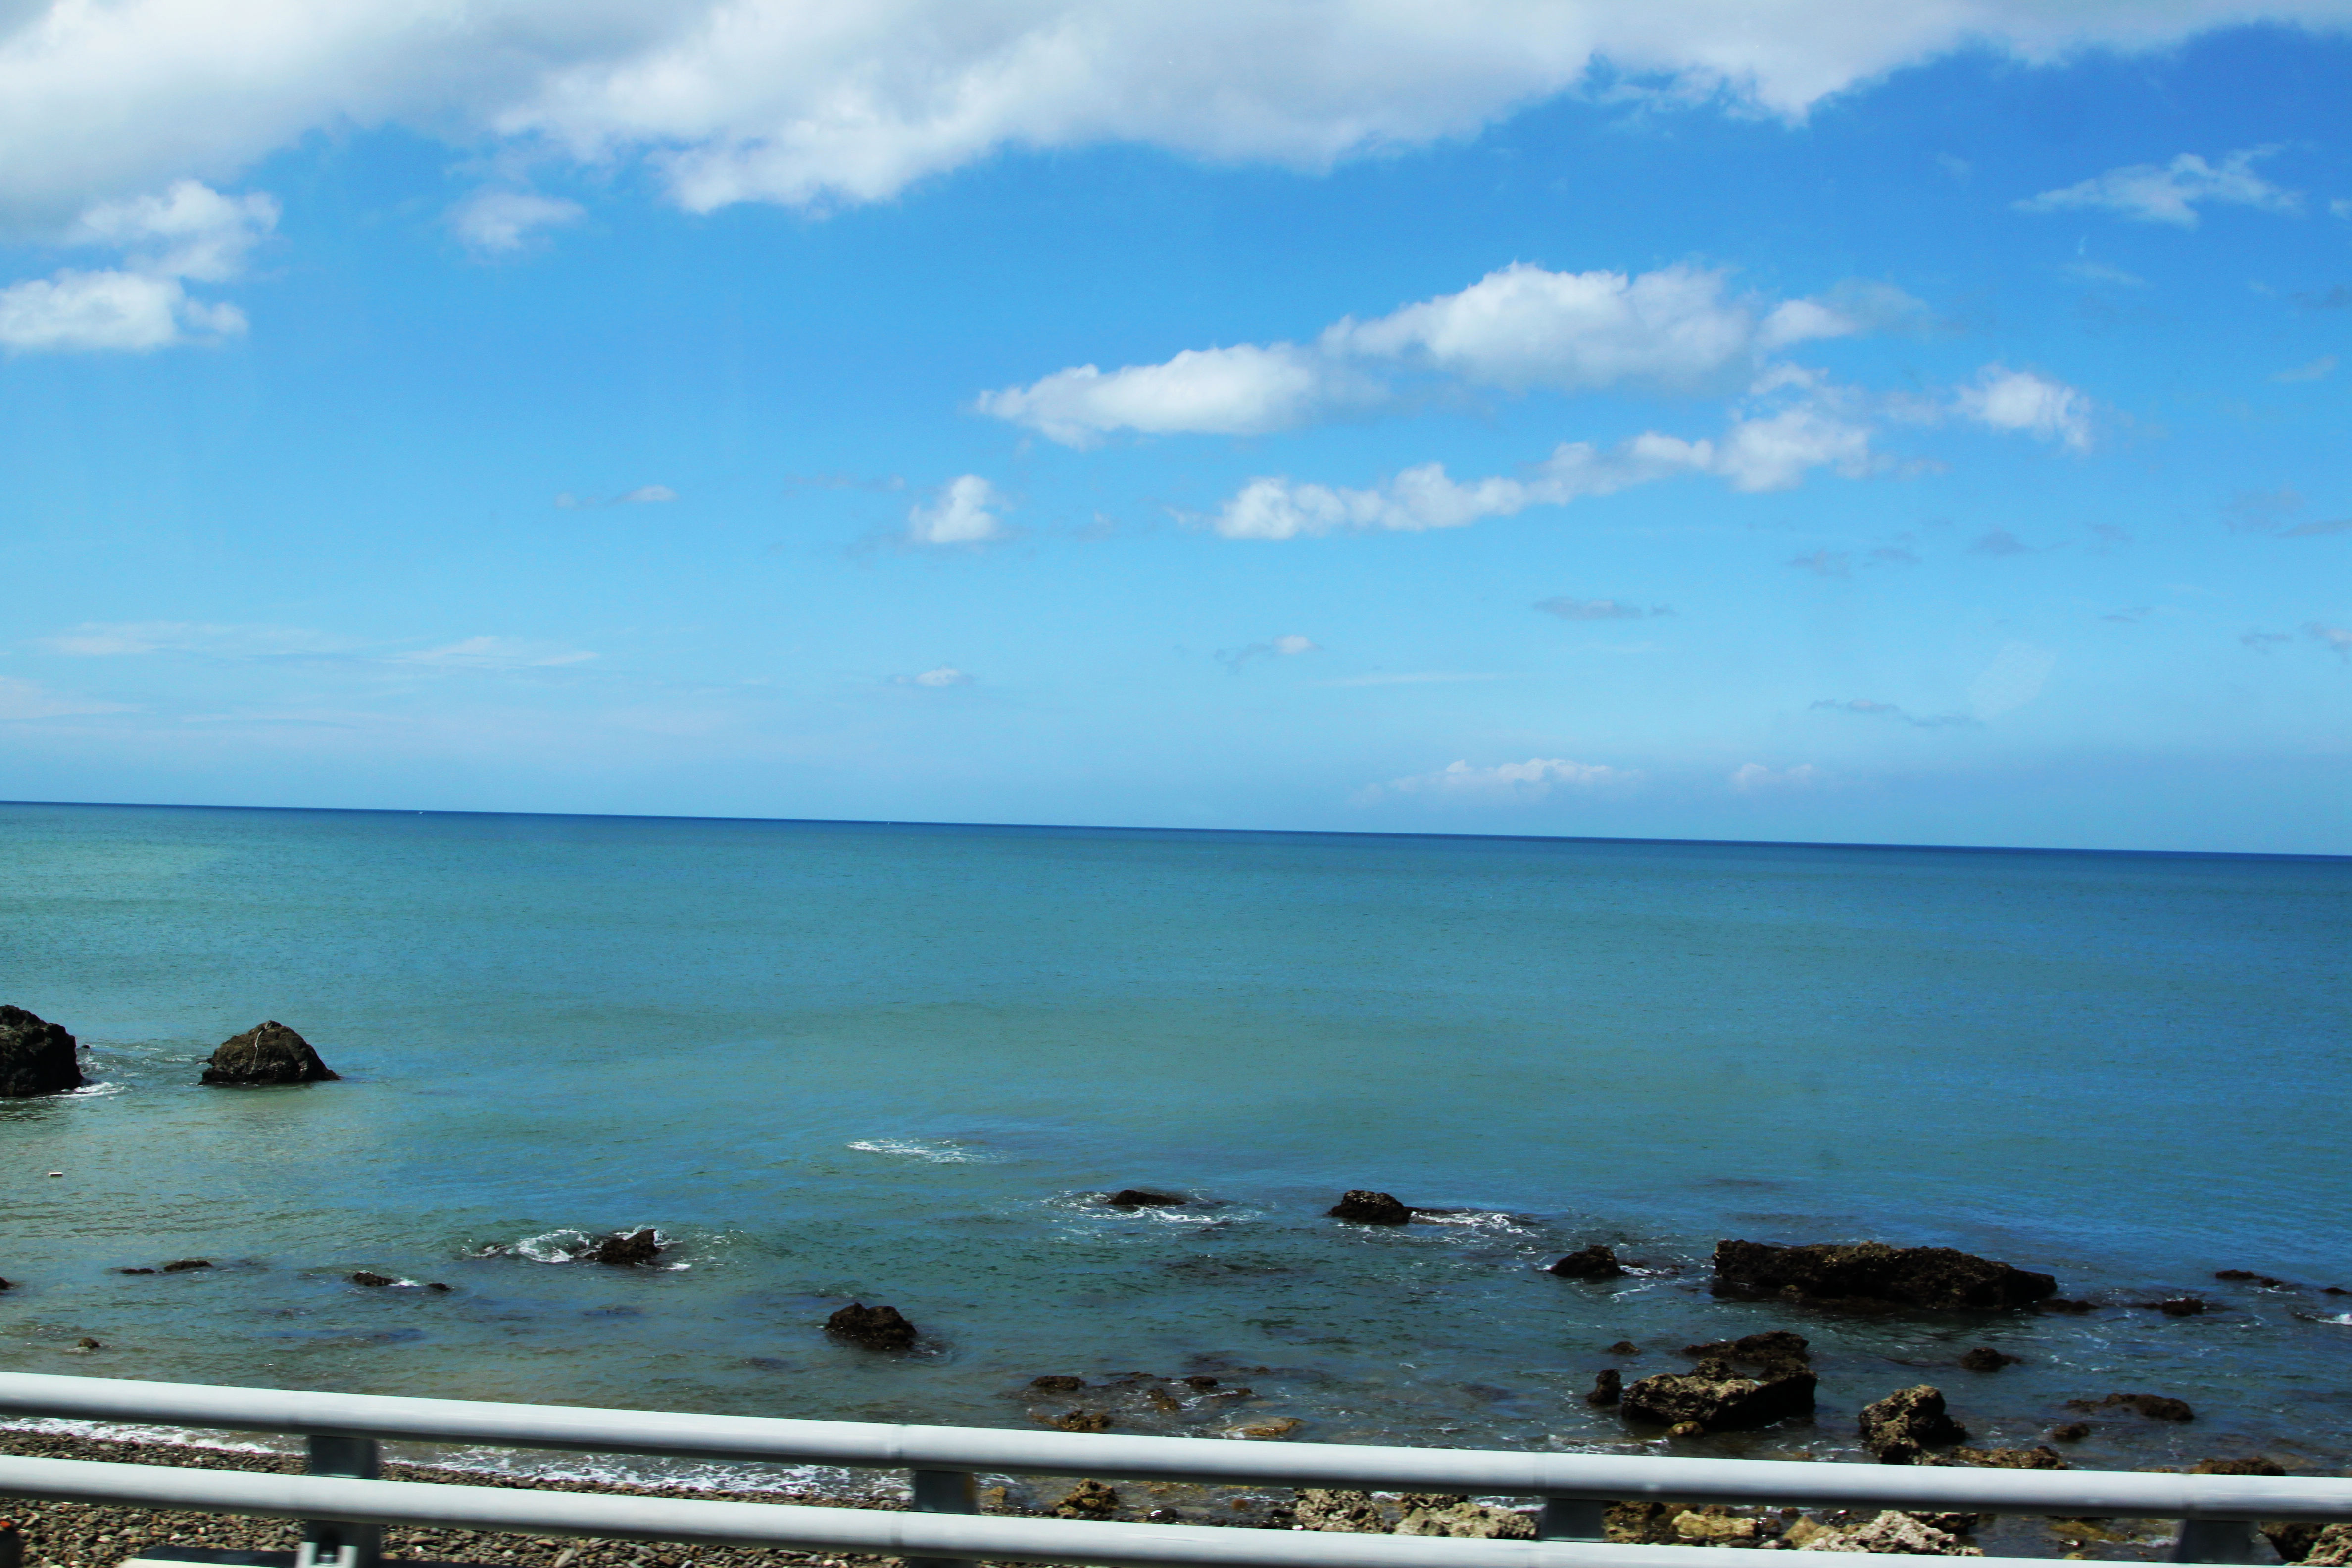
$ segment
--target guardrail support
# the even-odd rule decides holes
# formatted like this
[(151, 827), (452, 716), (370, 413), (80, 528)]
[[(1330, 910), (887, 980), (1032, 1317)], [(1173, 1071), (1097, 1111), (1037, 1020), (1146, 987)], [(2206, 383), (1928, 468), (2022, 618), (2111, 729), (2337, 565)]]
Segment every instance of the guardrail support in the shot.
[[(381, 1568), (383, 1527), (331, 1521), (304, 1521), (304, 1535), (293, 1568)], [(307, 1439), (309, 1474), (375, 1480), (380, 1473), (379, 1445), (374, 1439), (314, 1436)]]
[(1546, 1497), (1537, 1525), (1540, 1540), (1605, 1541), (1605, 1514), (1608, 1504), (1599, 1500), (1582, 1498)]
[(2254, 1521), (2242, 1520), (2193, 1519), (2183, 1521), (2168, 1556), (2173, 1563), (2252, 1563), (2262, 1560), (2263, 1555), (2259, 1550)]
[[(974, 1475), (963, 1470), (912, 1469), (913, 1509), (918, 1512), (974, 1514), (980, 1512)], [(975, 1568), (972, 1560), (957, 1558), (911, 1557), (905, 1559), (906, 1568)]]

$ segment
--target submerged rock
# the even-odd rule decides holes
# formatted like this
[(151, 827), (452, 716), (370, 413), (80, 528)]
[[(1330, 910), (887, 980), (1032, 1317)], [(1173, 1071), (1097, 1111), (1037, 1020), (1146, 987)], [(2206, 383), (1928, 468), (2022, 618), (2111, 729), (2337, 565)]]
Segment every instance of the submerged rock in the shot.
[(1736, 1340), (1687, 1345), (1681, 1353), (1702, 1359), (1713, 1358), (1752, 1364), (1767, 1369), (1768, 1375), (1780, 1375), (1810, 1369), (1809, 1340), (1785, 1330), (1769, 1330), (1743, 1336)]
[(2185, 1402), (2175, 1397), (2141, 1394), (2113, 1393), (2097, 1401), (2077, 1399), (2066, 1402), (2070, 1408), (2090, 1411), (2116, 1407), (2131, 1408), (2145, 1416), (2156, 1419), (2185, 1423), (2194, 1419), (2193, 1409)]
[(2160, 1311), (2166, 1315), (2178, 1317), (2205, 1314), (2210, 1309), (2210, 1304), (2200, 1298), (2189, 1296), (2141, 1303), (2137, 1305)]
[(1351, 1190), (1344, 1194), (1340, 1201), (1327, 1212), (1327, 1216), (1375, 1225), (1403, 1225), (1413, 1219), (1413, 1210), (1391, 1194), (1370, 1190)]
[(232, 1037), (215, 1048), (202, 1075), (201, 1084), (229, 1086), (268, 1086), (337, 1080), (341, 1076), (328, 1068), (307, 1041), (294, 1030), (272, 1019)]
[(2048, 1435), (2052, 1440), (2071, 1443), (2082, 1441), (2089, 1436), (2091, 1429), (2086, 1422), (2070, 1422), (2053, 1427)]
[(824, 1325), (825, 1332), (870, 1350), (893, 1351), (909, 1349), (917, 1340), (917, 1328), (893, 1306), (885, 1304), (869, 1308), (856, 1301), (830, 1314)]
[(1629, 1419), (1654, 1422), (1675, 1428), (1696, 1426), (1700, 1431), (1747, 1430), (1813, 1410), (1816, 1381), (1812, 1372), (1801, 1370), (1759, 1378), (1738, 1376), (1726, 1361), (1710, 1358), (1688, 1374), (1661, 1374), (1640, 1380), (1623, 1390), (1621, 1408)]
[(662, 1247), (656, 1232), (649, 1227), (632, 1232), (619, 1232), (589, 1243), (573, 1255), (582, 1260), (618, 1267), (640, 1267), (653, 1264), (658, 1260)]
[(1086, 1379), (1072, 1375), (1049, 1374), (1037, 1377), (1032, 1380), (1030, 1386), (1040, 1391), (1060, 1393), (1074, 1392), (1087, 1387)]
[(1799, 1304), (1854, 1310), (1925, 1309), (2008, 1309), (2026, 1307), (2054, 1295), (2054, 1278), (1943, 1247), (1900, 1248), (1878, 1243), (1782, 1247), (1728, 1238), (1718, 1243), (1713, 1260), (1712, 1293), (1719, 1297), (1751, 1300), (1778, 1299)]
[(1948, 1415), (1943, 1394), (1935, 1386), (1923, 1384), (1902, 1390), (1863, 1408), (1858, 1424), (1862, 1442), (1884, 1464), (1918, 1463), (1927, 1448), (1947, 1447), (1962, 1442), (1968, 1430)]
[(2291, 1282), (2254, 1271), (2240, 1268), (2226, 1268), (2214, 1271), (2213, 1278), (2217, 1280), (2254, 1283), (2265, 1288), (2275, 1289), (2292, 1289)]
[(350, 1282), (359, 1286), (375, 1288), (389, 1287), (399, 1283), (395, 1279), (368, 1270), (359, 1270), (350, 1275)]
[(1103, 1200), (1107, 1206), (1124, 1209), (1145, 1207), (1183, 1206), (1189, 1200), (1183, 1196), (1163, 1194), (1139, 1189), (1123, 1189), (1109, 1195)]
[(161, 1272), (173, 1273), (194, 1270), (212, 1269), (215, 1266), (209, 1259), (199, 1258), (191, 1258), (170, 1261), (161, 1266)]
[(1977, 1346), (1965, 1352), (1958, 1360), (1958, 1364), (1962, 1369), (1980, 1373), (1997, 1372), (2007, 1365), (2017, 1363), (2021, 1358), (1988, 1346)]
[(1610, 1247), (1594, 1243), (1549, 1265), (1547, 1271), (1558, 1277), (1585, 1279), (1614, 1279), (1627, 1274)]
[(15, 1005), (0, 1005), (0, 1098), (26, 1098), (56, 1093), (83, 1087), (86, 1080), (79, 1067), (77, 1040), (60, 1026)]
[(1080, 1433), (1098, 1433), (1108, 1430), (1112, 1421), (1111, 1412), (1074, 1408), (1055, 1416), (1039, 1417), (1043, 1424), (1057, 1430)]

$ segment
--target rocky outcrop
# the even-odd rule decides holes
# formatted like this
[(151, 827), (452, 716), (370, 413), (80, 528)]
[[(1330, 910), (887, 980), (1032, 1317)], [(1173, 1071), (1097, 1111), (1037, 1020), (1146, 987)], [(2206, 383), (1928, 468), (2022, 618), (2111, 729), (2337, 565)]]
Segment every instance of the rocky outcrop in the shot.
[(1404, 1511), (1393, 1533), (1402, 1536), (1518, 1540), (1534, 1540), (1537, 1534), (1533, 1519), (1517, 1510), (1482, 1506), (1463, 1496), (1407, 1494), (1399, 1499)]
[(56, 1093), (82, 1087), (86, 1081), (79, 1065), (76, 1038), (59, 1026), (15, 1005), (0, 1005), (0, 1098), (26, 1098)]
[(1299, 1489), (1293, 1513), (1294, 1522), (1302, 1530), (1329, 1532), (1361, 1533), (1384, 1533), (1388, 1526), (1380, 1508), (1368, 1492), (1351, 1489), (1307, 1488)]
[(1714, 1256), (1713, 1295), (1745, 1300), (1780, 1300), (1795, 1304), (1859, 1310), (1992, 1309), (2024, 1308), (2055, 1294), (2054, 1278), (1943, 1247), (1898, 1248), (1884, 1244), (1779, 1246), (1729, 1239), (1719, 1242)]
[(578, 1259), (617, 1267), (640, 1267), (655, 1264), (663, 1247), (656, 1232), (649, 1227), (632, 1232), (620, 1232), (591, 1242), (573, 1254)]
[(1943, 1395), (1935, 1386), (1923, 1384), (1902, 1390), (1863, 1408), (1858, 1426), (1863, 1444), (1883, 1463), (1904, 1464), (1919, 1462), (1927, 1448), (1950, 1447), (1966, 1439), (1968, 1430), (1948, 1415)]
[(1043, 1392), (1062, 1393), (1075, 1392), (1087, 1387), (1086, 1379), (1073, 1375), (1050, 1374), (1033, 1378), (1030, 1387)]
[(2048, 1435), (2052, 1440), (2070, 1443), (2080, 1442), (2090, 1435), (2091, 1428), (2086, 1422), (2070, 1422), (2053, 1427)]
[(1802, 1551), (1983, 1556), (1983, 1551), (1960, 1540), (1956, 1534), (1932, 1527), (1907, 1513), (1886, 1510), (1866, 1523), (1842, 1528), (1818, 1526), (1791, 1528), (1784, 1542)]
[(1752, 1429), (1813, 1410), (1816, 1380), (1810, 1369), (1785, 1370), (1753, 1378), (1739, 1375), (1727, 1360), (1708, 1357), (1688, 1374), (1660, 1374), (1641, 1380), (1622, 1390), (1622, 1409), (1628, 1419), (1707, 1431)]
[(1403, 1225), (1413, 1218), (1413, 1210), (1391, 1194), (1370, 1190), (1350, 1190), (1344, 1194), (1340, 1201), (1327, 1212), (1328, 1216), (1372, 1225)]
[(1986, 1346), (1977, 1346), (1963, 1353), (1958, 1363), (1962, 1369), (1979, 1373), (1998, 1372), (2007, 1365), (2017, 1363), (2022, 1358)]
[(269, 1086), (337, 1080), (340, 1076), (326, 1066), (308, 1042), (294, 1030), (272, 1019), (232, 1037), (215, 1048), (201, 1077), (202, 1084), (227, 1086)]
[(870, 1307), (855, 1301), (829, 1315), (824, 1326), (826, 1333), (873, 1351), (899, 1351), (910, 1348), (917, 1339), (917, 1328), (893, 1306), (885, 1304)]
[(215, 1265), (209, 1259), (199, 1258), (191, 1258), (169, 1261), (161, 1266), (161, 1273), (174, 1273), (214, 1268)]
[[(2279, 1546), (2282, 1559), (2288, 1562), (2299, 1562), (2310, 1568), (2344, 1568), (2352, 1563), (2352, 1523), (2336, 1523), (2325, 1526), (2287, 1526), (2282, 1530), (2313, 1531), (2308, 1540), (2301, 1542), (2301, 1550), (2291, 1557), (2285, 1545)], [(2273, 1535), (2273, 1545), (2279, 1545), (2278, 1537)]]
[(1621, 1403), (1623, 1390), (1622, 1373), (1617, 1368), (1608, 1368), (1598, 1372), (1592, 1389), (1585, 1395), (1587, 1402), (1597, 1406), (1615, 1405)]
[(1050, 1512), (1053, 1517), (1062, 1519), (1102, 1521), (1115, 1517), (1120, 1506), (1120, 1498), (1117, 1490), (1097, 1480), (1085, 1479), (1051, 1508)]
[(1558, 1277), (1583, 1279), (1618, 1279), (1627, 1273), (1611, 1248), (1605, 1245), (1594, 1244), (1567, 1256), (1549, 1265), (1547, 1271)]
[(2201, 1298), (2187, 1296), (2133, 1304), (2145, 1309), (2158, 1310), (2168, 1316), (2181, 1317), (2204, 1314), (2210, 1310), (2210, 1304)]
[(1107, 1206), (1122, 1209), (1151, 1207), (1183, 1206), (1189, 1200), (1184, 1197), (1139, 1189), (1123, 1189), (1106, 1197), (1103, 1201)]
[(1042, 1424), (1056, 1430), (1078, 1433), (1100, 1433), (1108, 1429), (1112, 1422), (1112, 1414), (1108, 1411), (1074, 1408), (1056, 1415), (1038, 1417)]
[(2291, 1282), (2254, 1271), (2240, 1268), (2225, 1268), (2214, 1271), (2213, 1276), (2216, 1280), (2253, 1283), (2267, 1289), (2293, 1289)]

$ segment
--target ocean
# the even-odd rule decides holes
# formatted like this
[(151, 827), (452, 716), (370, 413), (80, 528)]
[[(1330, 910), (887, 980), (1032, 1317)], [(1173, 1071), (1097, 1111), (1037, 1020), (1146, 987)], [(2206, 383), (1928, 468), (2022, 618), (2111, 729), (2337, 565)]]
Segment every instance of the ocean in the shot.
[[(2352, 1461), (2352, 1189), (2341, 1167), (2352, 1027), (2352, 860), (1534, 839), (20, 805), (0, 806), (0, 994), (80, 1037), (92, 1087), (62, 1098), (2, 1102), (0, 1365), (89, 1375), (803, 1416), (1018, 1426), (1091, 1409), (1120, 1431), (1226, 1435), (1248, 1428), (1323, 1441), (1855, 1457), (1854, 1410), (1899, 1386), (1934, 1382), (1982, 1444), (2034, 1444), (2080, 1400), (2144, 1391), (2188, 1400), (2191, 1424), (2100, 1411), (2072, 1462), (2135, 1467), (2256, 1453), (2332, 1471)], [(2092, 1314), (1852, 1318), (1709, 1297), (1706, 1259), (1718, 1238), (1954, 1246), (2052, 1273)], [(1806, 1334), (1822, 1378), (1818, 1415), (1760, 1432), (1669, 1442), (1583, 1400), (1596, 1370), (1685, 1371), (1679, 1346), (1772, 1327)], [(303, 1033), (343, 1081), (261, 1091), (198, 1087), (211, 1048), (266, 1018)], [(924, 1334), (913, 1353), (878, 1354), (828, 1341), (823, 1320), (850, 1300), (897, 1305)], [(655, 1269), (564, 1260), (578, 1238), (648, 1226), (670, 1244)], [(1454, 1212), (1391, 1230), (1323, 1217), (1351, 1187)], [(1639, 1266), (1621, 1281), (1562, 1280), (1538, 1266), (1597, 1240)], [(1187, 1196), (1183, 1207), (1114, 1212), (1099, 1194), (1134, 1185)], [(2023, 1358), (1994, 1374), (1955, 1365), (1978, 1343)], [(114, 1273), (194, 1255), (216, 1266), (167, 1275)], [(2178, 1318), (2133, 1304), (2188, 1295), (2211, 1310)], [(358, 1268), (452, 1290), (352, 1286)], [(2285, 1287), (2216, 1281), (2224, 1268), (2279, 1277)], [(1076, 1394), (1032, 1389), (1046, 1374), (1087, 1378)], [(1117, 1378), (1216, 1377), (1211, 1391)]]

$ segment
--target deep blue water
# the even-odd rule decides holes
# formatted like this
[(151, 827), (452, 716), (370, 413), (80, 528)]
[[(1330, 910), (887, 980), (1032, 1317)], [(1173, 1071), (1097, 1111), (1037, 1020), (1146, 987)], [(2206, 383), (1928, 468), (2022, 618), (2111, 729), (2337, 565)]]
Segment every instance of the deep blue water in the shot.
[[(1127, 1430), (1213, 1432), (1288, 1417), (1322, 1440), (1590, 1446), (1635, 1440), (1580, 1397), (1598, 1366), (1680, 1371), (1679, 1344), (1784, 1325), (1815, 1339), (1824, 1381), (1818, 1421), (1722, 1443), (1722, 1451), (1851, 1453), (1853, 1408), (1900, 1385), (1933, 1380), (1985, 1440), (2033, 1442), (2074, 1397), (2141, 1389), (2189, 1398), (2198, 1423), (2102, 1420), (2078, 1462), (2145, 1464), (2253, 1450), (2333, 1468), (2352, 1456), (2352, 1298), (2217, 1284), (2220, 1267), (2352, 1287), (2343, 1142), (2352, 1016), (2352, 860), (680, 820), (20, 805), (0, 807), (0, 997), (63, 1023), (89, 1047), (94, 1090), (0, 1106), (7, 1203), (0, 1365), (110, 1375), (826, 1416), (1016, 1425), (1092, 1400)], [(1956, 1245), (2058, 1274), (2064, 1294), (2118, 1303), (2200, 1292), (2216, 1310), (2184, 1319), (2115, 1304), (2085, 1318), (1842, 1321), (1707, 1298), (1703, 1260), (1725, 1237)], [(278, 1091), (198, 1089), (201, 1058), (264, 1017), (301, 1030), (346, 1081)], [(1213, 1373), (1255, 1394), (1166, 1411), (1129, 1394), (1026, 1399), (1032, 1376)], [(547, 1261), (556, 1233), (657, 1226), (681, 1267), (641, 1273)], [(827, 1342), (817, 1325), (850, 1298), (898, 1304), (927, 1334), (920, 1354), (883, 1357)], [(1388, 1232), (1320, 1217), (1345, 1187), (1469, 1212)], [(1564, 1282), (1534, 1266), (1596, 1239), (1653, 1267), (1614, 1286)], [(1156, 1185), (1202, 1200), (1181, 1210), (1114, 1214), (1092, 1194)], [(456, 1286), (449, 1295), (348, 1285), (357, 1268)], [(1992, 1376), (1950, 1364), (1980, 1342), (2028, 1358)], [(155, 1278), (108, 1272), (192, 1254), (223, 1267)]]

